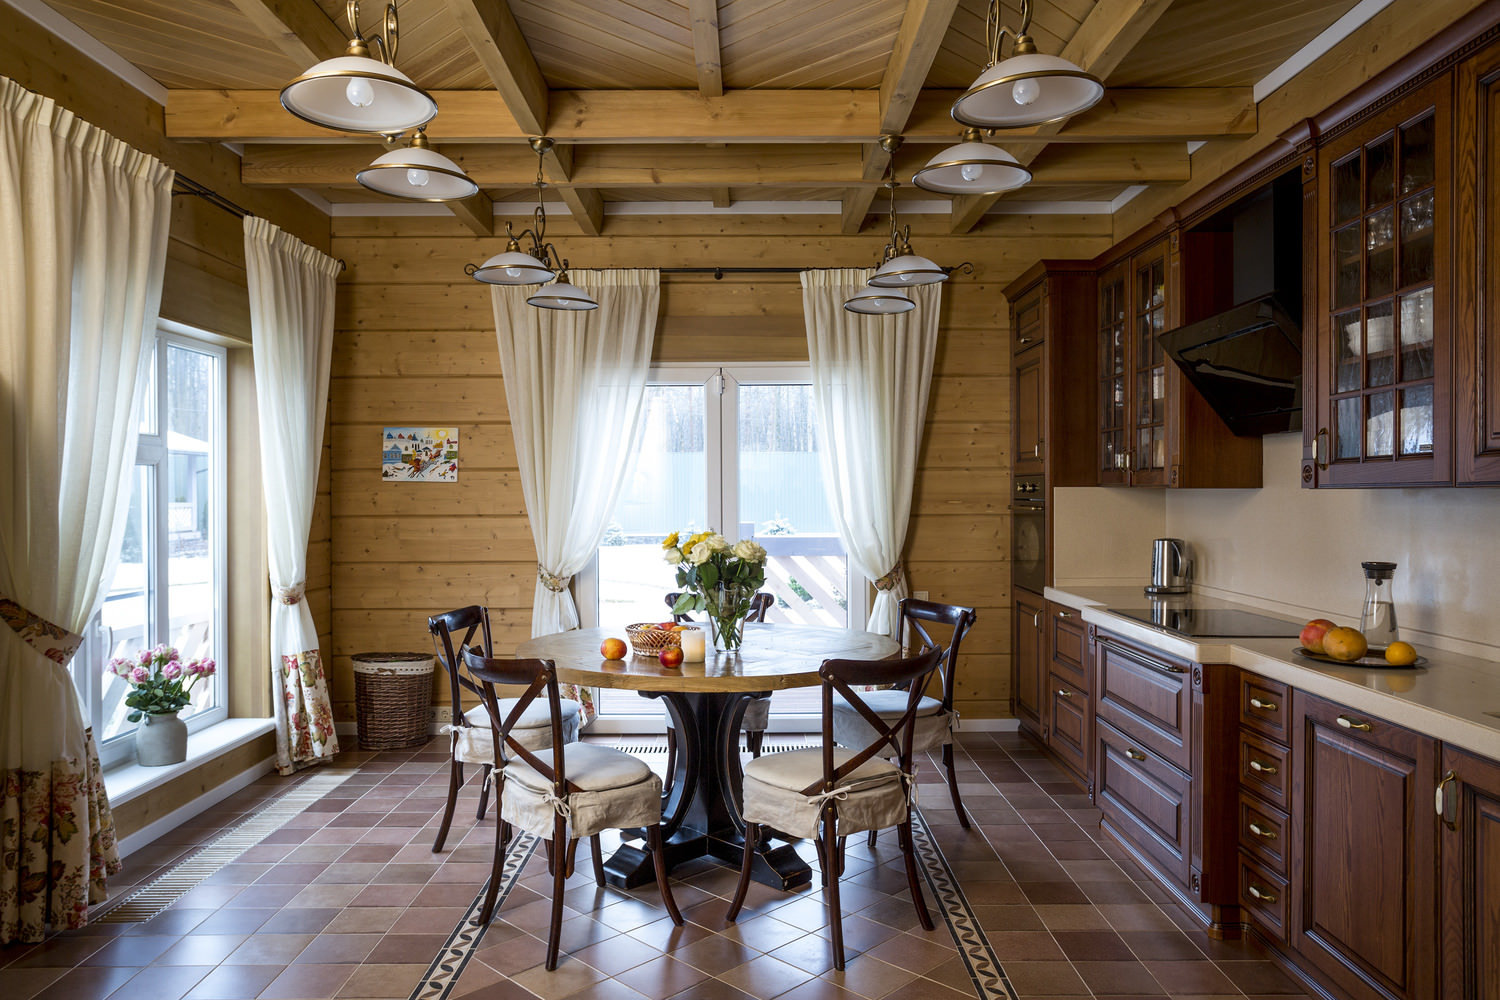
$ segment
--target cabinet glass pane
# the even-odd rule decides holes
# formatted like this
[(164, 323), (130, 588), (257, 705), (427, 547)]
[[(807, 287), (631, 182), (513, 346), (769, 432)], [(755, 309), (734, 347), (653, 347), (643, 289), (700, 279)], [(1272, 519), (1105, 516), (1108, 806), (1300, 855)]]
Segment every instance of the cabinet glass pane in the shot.
[(1139, 371), (1150, 367), (1152, 363), (1152, 349), (1155, 343), (1153, 334), (1150, 313), (1137, 317), (1136, 341), (1135, 346), (1135, 362), (1134, 367)]
[(1334, 210), (1334, 222), (1341, 222), (1358, 218), (1361, 212), (1361, 154), (1357, 151), (1334, 165), (1332, 179)]
[(1400, 286), (1405, 287), (1419, 283), (1432, 281), (1434, 277), (1433, 244), (1433, 221), (1434, 193), (1430, 190), (1401, 203), (1400, 266)]
[(1338, 392), (1353, 391), (1361, 386), (1361, 363), (1362, 341), (1361, 314), (1357, 308), (1336, 316), (1334, 320), (1335, 333), (1337, 338), (1335, 379), (1334, 390)]
[(1368, 414), (1366, 422), (1365, 456), (1370, 457), (1390, 457), (1393, 453), (1393, 438), (1394, 400), (1392, 392), (1371, 393), (1368, 397)]
[(1388, 134), (1366, 146), (1366, 176), (1367, 180), (1365, 206), (1367, 210), (1394, 200), (1395, 158), (1395, 138), (1393, 134)]
[(1152, 440), (1151, 449), (1151, 468), (1156, 469), (1164, 469), (1166, 465), (1166, 456), (1164, 428), (1159, 425), (1151, 429)]
[(1429, 384), (1406, 389), (1401, 392), (1402, 404), (1400, 413), (1401, 429), (1401, 454), (1406, 455), (1430, 454), (1433, 450), (1433, 387)]
[(1400, 319), (1401, 368), (1399, 378), (1406, 382), (1430, 378), (1433, 374), (1433, 290), (1429, 287), (1401, 298)]
[(1393, 290), (1395, 256), (1394, 251), (1394, 213), (1390, 207), (1369, 215), (1366, 221), (1367, 281), (1366, 297), (1371, 297), (1388, 294)]
[(1150, 408), (1152, 416), (1152, 422), (1161, 423), (1165, 420), (1166, 398), (1166, 372), (1163, 366), (1158, 365), (1152, 369), (1151, 376)]
[(1104, 451), (1103, 468), (1107, 471), (1118, 471), (1126, 468), (1126, 457), (1123, 445), (1123, 434), (1119, 431), (1107, 433), (1104, 437)]
[(1361, 300), (1360, 267), (1361, 263), (1360, 246), (1360, 228), (1357, 223), (1336, 231), (1334, 235), (1334, 290), (1333, 303), (1336, 309), (1358, 304)]
[(1435, 176), (1435, 114), (1429, 113), (1421, 119), (1401, 128), (1401, 170), (1400, 193), (1406, 194), (1433, 183)]
[(1149, 403), (1152, 372), (1149, 369), (1137, 372), (1135, 389), (1136, 401), (1136, 424), (1145, 425), (1150, 423), (1152, 419)]
[(1395, 379), (1395, 363), (1393, 327), (1393, 304), (1388, 300), (1370, 305), (1366, 315), (1366, 340), (1367, 382), (1368, 386), (1384, 386), (1392, 384)]
[(1334, 454), (1335, 459), (1356, 459), (1360, 458), (1361, 430), (1361, 397), (1355, 396), (1336, 400), (1334, 404), (1335, 415)]

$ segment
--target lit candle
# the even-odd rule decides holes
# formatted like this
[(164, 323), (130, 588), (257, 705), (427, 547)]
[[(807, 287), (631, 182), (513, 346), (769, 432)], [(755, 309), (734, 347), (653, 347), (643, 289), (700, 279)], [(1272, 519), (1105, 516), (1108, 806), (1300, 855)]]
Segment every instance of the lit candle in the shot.
[(705, 633), (700, 629), (685, 629), (680, 633), (681, 645), (685, 662), (704, 662), (706, 649)]

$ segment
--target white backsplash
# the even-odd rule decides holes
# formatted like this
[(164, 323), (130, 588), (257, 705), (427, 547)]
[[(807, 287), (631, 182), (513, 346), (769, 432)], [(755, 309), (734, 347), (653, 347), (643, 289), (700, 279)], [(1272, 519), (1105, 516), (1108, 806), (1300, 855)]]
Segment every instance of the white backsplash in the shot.
[(1289, 433), (1265, 437), (1264, 488), (1257, 490), (1166, 490), (1094, 488), (1053, 491), (1055, 579), (1061, 582), (1145, 582), (1149, 572), (1152, 538), (1163, 535), (1185, 539), (1193, 551), (1195, 585), (1220, 596), (1300, 614), (1324, 616), (1356, 625), (1365, 590), (1361, 561), (1381, 560), (1397, 562), (1392, 591), (1401, 629), (1416, 639), (1500, 661), (1500, 488), (1302, 489), (1299, 484), (1301, 434)]

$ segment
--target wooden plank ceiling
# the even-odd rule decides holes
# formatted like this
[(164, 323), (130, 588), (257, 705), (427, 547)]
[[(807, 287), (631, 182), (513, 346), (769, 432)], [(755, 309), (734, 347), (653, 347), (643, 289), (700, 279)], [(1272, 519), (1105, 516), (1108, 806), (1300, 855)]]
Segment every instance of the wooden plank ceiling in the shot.
[[(454, 212), (480, 234), (493, 232), (493, 201), (534, 199), (536, 160), (525, 139), (543, 133), (558, 140), (545, 162), (546, 178), (584, 233), (602, 233), (609, 202), (725, 207), (744, 202), (836, 202), (845, 233), (883, 225), (883, 182), (893, 167), (903, 201), (935, 199), (909, 184), (911, 173), (960, 134), (947, 109), (985, 65), (985, 0), (401, 0), (397, 67), (435, 95), (441, 112), (427, 128), (436, 148), (466, 167), (483, 191)], [(1042, 202), (1108, 203), (1135, 185), (1176, 184), (1190, 178), (1189, 142), (1256, 131), (1252, 85), (1351, 8), (1357, 0), (1035, 0), (1031, 32), (1040, 51), (1067, 56), (1106, 80), (1106, 101), (1066, 123), (989, 137), (1034, 169), (1034, 184), (1004, 197), (1020, 211), (1043, 210)], [(46, 0), (57, 12), (169, 90), (165, 124), (172, 138), (232, 143), (242, 150), (245, 183), (309, 190), (334, 203), (395, 203), (357, 187), (353, 174), (384, 148), (378, 138), (341, 135), (302, 123), (279, 107), (279, 88), (315, 61), (341, 54), (348, 38), (344, 0)], [(1000, 198), (954, 198), (946, 228), (967, 233)], [(367, 36), (379, 25), (381, 4), (367, 1), (360, 22)], [(905, 137), (893, 161), (875, 142), (883, 133)], [(1005, 0), (1002, 21), (1018, 27), (1021, 0)]]

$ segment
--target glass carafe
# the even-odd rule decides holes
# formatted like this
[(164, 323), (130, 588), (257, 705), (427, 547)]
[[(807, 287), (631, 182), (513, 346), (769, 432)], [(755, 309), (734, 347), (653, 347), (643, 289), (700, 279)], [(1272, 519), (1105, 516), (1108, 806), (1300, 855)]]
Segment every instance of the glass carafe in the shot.
[(1361, 563), (1366, 579), (1366, 593), (1361, 615), (1360, 628), (1371, 650), (1382, 649), (1399, 639), (1396, 615), (1392, 598), (1392, 577), (1397, 564), (1391, 562), (1367, 561)]

